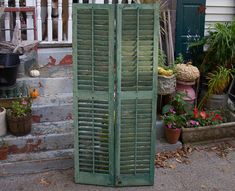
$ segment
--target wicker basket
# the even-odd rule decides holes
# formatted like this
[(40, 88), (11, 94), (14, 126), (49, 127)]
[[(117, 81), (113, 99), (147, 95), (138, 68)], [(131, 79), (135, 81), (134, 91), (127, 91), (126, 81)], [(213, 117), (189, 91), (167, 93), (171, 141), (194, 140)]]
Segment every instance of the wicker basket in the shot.
[(175, 75), (169, 76), (158, 75), (158, 85), (157, 87), (159, 96), (160, 95), (165, 95), (174, 93), (176, 88), (176, 79)]
[(16, 118), (10, 114), (8, 112), (7, 116), (7, 120), (8, 128), (11, 133), (16, 136), (23, 136), (29, 134), (31, 130), (32, 122), (32, 114), (30, 113), (26, 116), (20, 118)]

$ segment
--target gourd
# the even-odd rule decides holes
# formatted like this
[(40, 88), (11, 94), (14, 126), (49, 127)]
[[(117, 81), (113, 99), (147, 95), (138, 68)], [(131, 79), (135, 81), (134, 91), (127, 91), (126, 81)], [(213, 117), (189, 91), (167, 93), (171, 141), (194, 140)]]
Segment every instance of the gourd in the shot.
[(34, 90), (30, 92), (30, 97), (34, 99), (38, 97), (40, 95), (38, 91), (39, 90), (33, 89)]
[(185, 64), (177, 64), (175, 68), (176, 76), (177, 80), (189, 82), (195, 81), (198, 77), (199, 79), (200, 74), (198, 68), (192, 65), (191, 66), (192, 62), (189, 62)]
[(34, 69), (30, 71), (30, 76), (32, 77), (36, 77), (40, 76), (40, 74), (39, 70)]

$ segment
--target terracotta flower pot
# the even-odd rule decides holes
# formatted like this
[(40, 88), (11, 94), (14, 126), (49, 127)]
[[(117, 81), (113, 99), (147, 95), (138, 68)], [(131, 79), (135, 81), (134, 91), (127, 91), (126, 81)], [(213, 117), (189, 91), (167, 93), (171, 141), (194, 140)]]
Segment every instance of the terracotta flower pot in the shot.
[(177, 143), (178, 140), (180, 136), (181, 130), (182, 129), (174, 129), (165, 127), (165, 133), (167, 141), (171, 144), (173, 144)]
[(8, 146), (2, 146), (4, 147), (0, 147), (0, 160), (6, 160), (8, 155)]
[(31, 130), (32, 122), (32, 116), (30, 112), (28, 115), (20, 118), (15, 118), (14, 116), (8, 115), (7, 118), (7, 122), (9, 130), (13, 135), (18, 136), (23, 136), (29, 134)]

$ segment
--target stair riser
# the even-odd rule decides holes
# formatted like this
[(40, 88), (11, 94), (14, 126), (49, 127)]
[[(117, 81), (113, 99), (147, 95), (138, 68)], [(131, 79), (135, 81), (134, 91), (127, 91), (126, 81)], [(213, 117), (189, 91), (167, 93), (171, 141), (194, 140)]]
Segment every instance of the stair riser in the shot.
[(57, 122), (39, 123), (34, 123), (32, 126), (31, 135), (39, 135), (56, 134), (69, 133), (73, 132), (73, 121), (71, 120), (69, 121), (61, 122)]
[(55, 105), (53, 106), (60, 105), (66, 105), (73, 104), (73, 94), (71, 93), (67, 94), (55, 95), (53, 96), (39, 97), (35, 99), (33, 99), (32, 107), (35, 108), (33, 107), (46, 106), (51, 106)]
[(24, 83), (28, 85), (31, 89), (35, 89), (39, 90), (40, 94), (40, 96), (50, 95), (54, 95), (64, 93), (72, 93), (72, 89), (73, 85), (72, 82), (72, 78), (68, 78), (64, 77), (65, 78), (19, 78), (17, 81), (19, 84)]
[(72, 168), (74, 165), (73, 159), (69, 157), (67, 158), (61, 158), (48, 160), (38, 161), (39, 160), (33, 161), (18, 162), (10, 163), (0, 164), (1, 171), (0, 172), (0, 178), (6, 176), (22, 175), (27, 174), (37, 173), (42, 172), (46, 172), (52, 170), (59, 170)]
[(73, 142), (74, 136), (73, 138), (73, 133), (69, 133), (65, 134), (55, 134), (36, 136), (30, 136), (32, 135), (21, 137), (6, 137), (5, 139), (9, 146), (9, 154), (14, 154), (27, 153), (44, 151), (51, 150), (66, 149), (73, 148)]
[(32, 111), (33, 118), (33, 122), (35, 123), (48, 122), (53, 122), (71, 120), (73, 117), (73, 110), (72, 105), (63, 105), (59, 106), (52, 106), (38, 107), (34, 107)]

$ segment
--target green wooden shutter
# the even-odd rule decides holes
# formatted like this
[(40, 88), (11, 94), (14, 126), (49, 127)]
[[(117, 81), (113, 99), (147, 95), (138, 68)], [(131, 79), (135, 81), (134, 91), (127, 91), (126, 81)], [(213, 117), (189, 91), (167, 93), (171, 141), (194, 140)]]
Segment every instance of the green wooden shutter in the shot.
[(73, 6), (73, 53), (74, 87), (74, 109), (75, 139), (75, 182), (80, 183), (102, 185), (114, 185), (114, 125), (114, 116), (114, 54), (114, 14), (115, 10), (113, 5), (78, 4)]
[(157, 66), (158, 38), (159, 16), (158, 5), (145, 5), (117, 5), (117, 124), (115, 134), (115, 160), (115, 173), (116, 177), (115, 182), (117, 186), (144, 185), (152, 185), (154, 181), (155, 136), (156, 108), (156, 76), (155, 72)]

